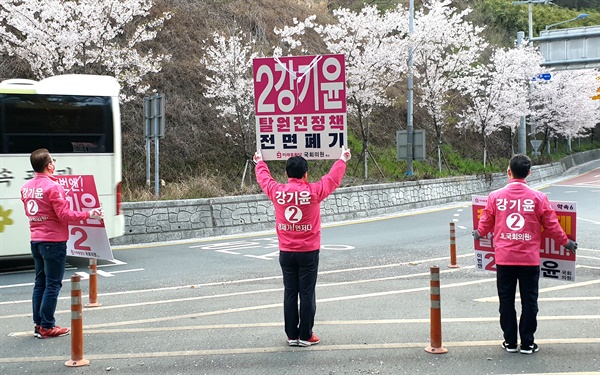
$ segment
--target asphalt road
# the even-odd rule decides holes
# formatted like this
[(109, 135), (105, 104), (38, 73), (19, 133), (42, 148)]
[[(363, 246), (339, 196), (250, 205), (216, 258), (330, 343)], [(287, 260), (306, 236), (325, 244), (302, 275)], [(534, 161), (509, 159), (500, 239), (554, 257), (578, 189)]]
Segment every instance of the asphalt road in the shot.
[[(71, 357), (71, 336), (42, 340), (33, 338), (30, 304), (33, 275), (27, 260), (19, 263), (2, 261), (0, 277), (0, 374), (118, 373), (123, 374), (519, 374), (584, 374), (600, 372), (600, 161), (577, 168), (575, 175), (542, 188), (552, 200), (577, 201), (577, 273), (575, 282), (541, 280), (539, 324), (536, 339), (541, 351), (533, 355), (509, 354), (502, 350), (494, 274), (474, 270), (470, 202), (462, 202), (374, 219), (328, 225), (323, 230), (315, 333), (321, 337), (321, 344), (307, 348), (288, 348), (283, 328), (282, 285), (274, 232), (172, 243), (114, 248), (115, 262), (99, 261), (98, 300), (103, 306), (83, 309), (84, 339), (84, 358), (90, 361), (90, 366), (71, 368), (64, 365)], [(447, 354), (429, 354), (423, 349), (430, 344), (430, 267), (439, 266), (441, 273), (442, 338)], [(70, 326), (70, 276), (81, 274), (85, 304), (89, 286), (87, 260), (70, 258), (57, 311), (58, 325)], [(459, 268), (449, 268), (449, 222), (455, 222)]]

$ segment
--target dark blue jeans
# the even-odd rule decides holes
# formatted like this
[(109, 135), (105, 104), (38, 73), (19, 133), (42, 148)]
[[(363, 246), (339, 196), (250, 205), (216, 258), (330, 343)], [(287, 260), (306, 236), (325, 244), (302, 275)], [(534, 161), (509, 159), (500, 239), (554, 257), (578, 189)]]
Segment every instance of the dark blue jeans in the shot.
[(34, 258), (35, 272), (35, 281), (32, 298), (33, 318), (35, 325), (41, 325), (44, 329), (49, 329), (55, 326), (56, 321), (54, 316), (65, 270), (66, 262), (66, 242), (31, 242), (31, 252)]
[(515, 305), (515, 300), (516, 286), (518, 281), (521, 301), (521, 315), (518, 327), (518, 332), (520, 336), (522, 346), (530, 345), (534, 343), (534, 334), (537, 328), (538, 301), (540, 268), (539, 266), (509, 266), (497, 265), (497, 287), (500, 304), (499, 310), (500, 314), (500, 324), (504, 334), (505, 341), (509, 344), (517, 344), (517, 321)]
[[(309, 340), (312, 335), (312, 331), (316, 309), (316, 299), (315, 290), (317, 278), (319, 258), (319, 250), (303, 252), (280, 251), (279, 260), (282, 269), (284, 288), (284, 313), (285, 331), (289, 339), (294, 339), (299, 338), (303, 340)], [(300, 301), (300, 306), (298, 309), (298, 297)]]

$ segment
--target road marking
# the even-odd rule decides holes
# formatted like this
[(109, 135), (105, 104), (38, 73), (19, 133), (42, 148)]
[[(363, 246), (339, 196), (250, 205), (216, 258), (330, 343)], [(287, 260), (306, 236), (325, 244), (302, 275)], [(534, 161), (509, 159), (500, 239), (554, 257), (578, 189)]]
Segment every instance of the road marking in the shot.
[(593, 269), (600, 270), (600, 267), (595, 267), (591, 266), (579, 265), (581, 266), (577, 266), (582, 268)]
[[(257, 354), (299, 351), (323, 352), (338, 351), (386, 349), (423, 349), (431, 344), (427, 342), (414, 342), (412, 343), (389, 343), (367, 344), (368, 343), (329, 345), (322, 343), (309, 349), (288, 347), (287, 343), (274, 347), (260, 347), (220, 349), (190, 350), (181, 351), (133, 353), (86, 354), (85, 358), (92, 361), (97, 360), (122, 359), (126, 360), (144, 358), (189, 357), (216, 355), (228, 355)], [(562, 338), (560, 339), (539, 339), (535, 341), (541, 345), (587, 345), (600, 343), (600, 338)], [(0, 363), (58, 362), (64, 362), (65, 356), (37, 356), (35, 357), (24, 357), (0, 358)], [(499, 347), (498, 340), (489, 340), (487, 341), (466, 341), (444, 342), (445, 347)], [(593, 374), (583, 372), (573, 374)]]
[[(160, 327), (151, 327), (102, 329), (93, 329), (98, 325), (85, 325), (85, 335), (104, 334), (162, 332), (201, 330), (243, 329), (283, 327), (283, 322), (258, 322), (256, 323), (235, 323), (227, 324), (195, 325)], [(430, 324), (430, 318), (412, 318), (410, 319), (390, 319), (368, 320), (350, 320), (318, 321), (319, 326), (332, 326), (387, 325), (420, 324)], [(442, 318), (441, 322), (445, 324), (480, 323), (498, 322), (499, 318), (497, 315), (492, 317)], [(574, 321), (578, 320), (591, 321), (600, 319), (600, 315), (588, 315), (554, 316), (538, 316), (537, 321)], [(7, 336), (16, 338), (25, 337), (32, 337), (33, 331), (10, 332)]]
[(600, 222), (594, 220), (584, 219), (586, 218), (577, 217), (577, 220), (585, 221), (590, 222), (594, 224), (599, 224), (600, 226)]
[[(143, 268), (139, 268), (137, 269), (133, 269), (108, 272), (97, 270), (98, 275), (101, 275), (106, 277), (110, 277), (115, 276), (112, 274), (123, 273), (136, 272), (146, 270)], [(0, 286), (0, 289), (17, 287), (32, 286), (35, 284), (33, 283), (24, 283), (22, 284), (14, 284), (4, 285)], [(89, 274), (83, 271), (79, 271), (74, 273), (81, 276), (83, 280), (89, 279)], [(66, 278), (62, 280), (62, 284), (71, 282), (70, 278)], [(0, 305), (13, 303), (16, 301), (6, 301), (4, 302), (0, 302)], [(70, 298), (70, 297), (59, 297), (59, 299), (63, 299)]]
[[(573, 288), (591, 285), (600, 283), (600, 280), (591, 280), (585, 282), (573, 283), (546, 288), (539, 290), (539, 293), (543, 293), (548, 292)], [(498, 302), (498, 296), (489, 297), (474, 299), (474, 301), (479, 302)], [(578, 297), (573, 297), (576, 298)], [(581, 297), (584, 298), (586, 297)]]
[[(169, 241), (127, 245), (121, 245), (111, 246), (113, 251), (136, 249), (151, 248), (166, 246), (193, 244), (212, 242), (235, 239), (246, 238), (252, 238), (266, 236), (271, 236), (275, 235), (275, 229), (264, 231), (220, 236)], [(460, 207), (470, 207), (470, 202), (465, 201), (463, 202), (454, 202), (441, 207), (435, 206), (410, 210), (405, 210), (400, 213), (383, 216), (343, 221), (331, 223), (323, 223), (321, 227), (326, 228), (342, 226), (365, 223), (399, 218), (451, 210)]]
[(578, 254), (576, 255), (577, 259), (591, 259), (600, 261), (600, 258), (597, 257), (585, 256)]
[(584, 248), (578, 247), (577, 251), (584, 250), (582, 251), (587, 251), (600, 253), (600, 250), (596, 249)]
[[(137, 324), (146, 324), (154, 322), (161, 322), (182, 319), (186, 319), (243, 312), (269, 309), (283, 307), (282, 303), (250, 306), (238, 308), (231, 308), (224, 310), (209, 311), (205, 312), (171, 316), (129, 321), (124, 321), (91, 325), (85, 326), (89, 328), (96, 327), (107, 327)], [(281, 292), (283, 288), (268, 289), (204, 296), (145, 302), (108, 306), (103, 306), (101, 310), (125, 308), (163, 304), (171, 304), (177, 302), (184, 302), (252, 294), (262, 293)], [(386, 296), (425, 291), (430, 291), (430, 286), (416, 288), (393, 290), (380, 292), (340, 296), (322, 299), (318, 299), (316, 303), (324, 303), (369, 298)], [(495, 282), (495, 279), (485, 279), (442, 285), (442, 289), (446, 289), (490, 282)], [(19, 318), (27, 317), (31, 315), (30, 313), (23, 314), (1, 315), (0, 319)], [(55, 311), (55, 315), (71, 313), (70, 310)], [(335, 286), (346, 284), (347, 283), (339, 283)], [(323, 285), (320, 287), (325, 287), (329, 285)], [(448, 271), (456, 271), (454, 269)]]
[(260, 256), (248, 254), (247, 254), (243, 256), (253, 258), (267, 260), (272, 260), (279, 257), (279, 251), (276, 251), (271, 253), (262, 255)]

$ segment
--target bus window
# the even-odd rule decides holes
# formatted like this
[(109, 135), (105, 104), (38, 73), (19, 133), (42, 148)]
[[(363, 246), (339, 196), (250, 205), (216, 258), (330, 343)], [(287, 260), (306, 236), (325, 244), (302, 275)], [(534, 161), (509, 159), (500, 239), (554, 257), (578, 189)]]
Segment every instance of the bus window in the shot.
[(114, 152), (113, 129), (112, 98), (95, 96), (32, 95), (20, 94), (0, 94), (0, 133), (2, 137), (0, 144), (0, 153), (25, 153), (42, 147), (47, 148), (54, 153), (110, 153)]
[(104, 223), (109, 238), (122, 236), (125, 228), (123, 214), (120, 210), (121, 202), (121, 177), (122, 169), (120, 108), (119, 103), (119, 85), (115, 78), (106, 76), (82, 75), (62, 75), (47, 78), (40, 81), (13, 79), (0, 82), (0, 256), (30, 255), (29, 235), (29, 225), (20, 196), (20, 188), (28, 180), (35, 177), (29, 159), (31, 152), (39, 148), (47, 148), (57, 160), (56, 174), (77, 175), (93, 175), (98, 195), (106, 216)]

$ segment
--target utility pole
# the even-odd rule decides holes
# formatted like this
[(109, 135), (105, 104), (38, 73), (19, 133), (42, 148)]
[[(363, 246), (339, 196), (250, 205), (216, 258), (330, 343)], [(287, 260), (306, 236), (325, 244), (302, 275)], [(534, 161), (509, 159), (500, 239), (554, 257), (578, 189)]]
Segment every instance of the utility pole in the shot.
[[(409, 45), (408, 74), (408, 94), (407, 117), (407, 168), (405, 176), (413, 176), (414, 174), (412, 163), (413, 159), (413, 75), (412, 71), (413, 65), (413, 52), (412, 39)], [(410, 0), (409, 11), (409, 32), (411, 39), (414, 31), (414, 0)]]
[[(518, 154), (526, 154), (526, 118), (523, 114), (520, 119), (520, 125), (518, 128)], [(517, 34), (517, 38), (516, 42), (517, 48), (522, 48), (524, 36), (524, 32), (520, 30)]]
[[(517, 5), (528, 4), (528, 38), (530, 42), (533, 38), (533, 32), (532, 9), (532, 4), (550, 4), (552, 0), (523, 0), (521, 1), (513, 1), (512, 4)], [(521, 116), (520, 123), (518, 130), (518, 154), (526, 154), (526, 134), (527, 136), (526, 127), (526, 120), (525, 116)], [(517, 34), (517, 47), (520, 48), (523, 44), (524, 32), (520, 31)], [(531, 91), (531, 81), (530, 83), (530, 93)]]

